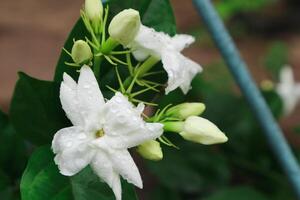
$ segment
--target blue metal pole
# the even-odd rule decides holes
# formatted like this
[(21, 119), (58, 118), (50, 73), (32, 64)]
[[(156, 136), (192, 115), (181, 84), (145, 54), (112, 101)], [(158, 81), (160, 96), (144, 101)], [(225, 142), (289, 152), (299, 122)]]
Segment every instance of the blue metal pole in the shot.
[(272, 150), (279, 162), (286, 175), (287, 175), (298, 199), (300, 200), (300, 168), (282, 132), (272, 114), (265, 101), (248, 71), (247, 66), (241, 57), (232, 39), (215, 9), (210, 0), (193, 0), (193, 1), (200, 16), (201, 15), (213, 38), (216, 45), (219, 49), (230, 70), (233, 75), (243, 94), (246, 98), (257, 118), (263, 130)]

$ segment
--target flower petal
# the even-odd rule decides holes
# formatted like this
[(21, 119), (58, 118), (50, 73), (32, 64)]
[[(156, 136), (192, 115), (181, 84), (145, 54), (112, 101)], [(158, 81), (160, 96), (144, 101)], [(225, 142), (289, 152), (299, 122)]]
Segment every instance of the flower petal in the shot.
[(73, 126), (75, 127), (71, 127), (65, 128), (60, 130), (56, 133), (52, 142), (52, 147), (53, 151), (56, 155), (54, 159), (60, 170), (63, 175), (70, 176), (74, 175), (80, 171), (90, 163), (92, 158), (94, 154), (94, 150), (87, 144), (90, 140), (89, 136), (82, 132), (81, 128)]
[(114, 193), (117, 200), (121, 200), (121, 184), (119, 174), (113, 169), (113, 165), (111, 161), (106, 154), (106, 153), (99, 150), (96, 154), (91, 163), (91, 166), (94, 172), (104, 181), (111, 187)]
[(280, 72), (280, 82), (286, 85), (293, 85), (295, 84), (293, 72), (292, 68), (289, 66), (287, 65), (283, 67)]
[(158, 123), (147, 123), (142, 119), (141, 114), (144, 107), (141, 103), (138, 107), (134, 107), (134, 105), (128, 101), (127, 97), (126, 97), (120, 93), (116, 93), (116, 95), (112, 99), (107, 102), (106, 122), (104, 126), (104, 130), (105, 134), (100, 140), (106, 140), (114, 147), (119, 149), (122, 148), (130, 148), (138, 145), (148, 140), (154, 139), (158, 137), (162, 134), (163, 130), (163, 125)]
[(102, 108), (105, 102), (102, 94), (99, 87), (96, 79), (93, 72), (90, 67), (89, 67), (85, 65), (81, 68), (78, 83), (78, 98), (80, 102), (82, 107), (86, 108), (88, 113), (97, 111), (101, 108)]
[(192, 36), (184, 34), (179, 34), (175, 35), (175, 36), (171, 38), (172, 42), (172, 46), (179, 52), (180, 52), (184, 49), (191, 45), (191, 44), (195, 42), (195, 38)]
[(198, 74), (202, 69), (200, 65), (188, 58), (184, 56), (180, 53), (173, 51), (165, 51), (162, 55), (162, 61), (164, 69), (167, 71), (168, 75), (168, 85), (166, 89), (165, 90), (166, 94), (167, 94), (172, 91), (179, 87), (180, 87), (184, 94), (185, 94), (189, 91), (191, 83), (196, 74)]
[(181, 67), (184, 68), (183, 73), (183, 78), (184, 80), (180, 86), (180, 87), (184, 94), (188, 94), (186, 93), (190, 90), (191, 86), (190, 86), (193, 79), (196, 75), (202, 71), (202, 67), (199, 64), (184, 56), (180, 56), (181, 58)]
[[(142, 25), (133, 43), (128, 46), (130, 47), (137, 51), (142, 51), (142, 54), (146, 55), (146, 51), (150, 55), (160, 58), (163, 50), (172, 43), (171, 37), (168, 35), (162, 32), (157, 32), (152, 28), (147, 27), (143, 25)], [(139, 61), (139, 56), (137, 58)], [(136, 54), (135, 52), (134, 57)]]
[(79, 103), (77, 97), (77, 85), (76, 83), (68, 74), (64, 73), (63, 78), (63, 82), (61, 83), (60, 92), (60, 98), (62, 106), (68, 118), (69, 118), (73, 125), (81, 125), (83, 124), (83, 120), (79, 112), (78, 111), (78, 107)]
[(168, 75), (168, 85), (165, 91), (167, 95), (169, 92), (174, 90), (183, 84), (184, 78), (184, 71), (180, 65), (181, 61), (180, 59), (182, 55), (179, 53), (175, 51), (171, 51), (167, 50), (169, 51), (164, 51), (162, 55), (162, 59), (163, 67), (166, 71)]
[(114, 168), (121, 176), (129, 182), (142, 189), (143, 187), (143, 185), (141, 177), (138, 169), (135, 163), (130, 154), (127, 150), (112, 150), (110, 151), (109, 152), (111, 161), (112, 161)]

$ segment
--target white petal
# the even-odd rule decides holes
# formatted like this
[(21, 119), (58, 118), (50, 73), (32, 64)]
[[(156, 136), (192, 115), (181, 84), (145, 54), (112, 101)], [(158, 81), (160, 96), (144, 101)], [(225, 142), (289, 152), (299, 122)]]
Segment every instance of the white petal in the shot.
[(99, 87), (96, 79), (93, 72), (90, 67), (86, 66), (83, 66), (80, 71), (80, 74), (78, 82), (78, 98), (81, 103), (81, 106), (86, 108), (89, 112), (93, 112), (100, 109), (105, 104), (104, 99)]
[(171, 51), (167, 51), (163, 53), (162, 60), (163, 66), (166, 71), (167, 71), (168, 75), (168, 85), (165, 91), (167, 95), (169, 92), (174, 90), (179, 87), (181, 88), (184, 94), (186, 94), (190, 88), (190, 85), (192, 81), (196, 74), (198, 74), (202, 70), (201, 66), (190, 59), (177, 52)]
[(52, 142), (52, 148), (54, 153), (56, 153), (55, 162), (58, 166), (62, 174), (68, 176), (72, 176), (80, 171), (89, 164), (94, 154), (94, 151), (88, 144), (90, 140), (89, 136), (84, 133), (79, 127), (73, 127), (65, 128), (60, 130), (56, 133)]
[(113, 150), (109, 152), (110, 156), (110, 160), (111, 159), (115, 170), (125, 179), (129, 182), (142, 189), (143, 187), (143, 185), (141, 177), (138, 169), (135, 163), (130, 154), (127, 150)]
[(112, 188), (113, 191), (117, 200), (121, 200), (122, 193), (121, 188), (121, 184), (119, 174), (113, 169), (113, 165), (111, 161), (108, 157), (106, 153), (101, 151), (102, 150), (98, 150), (94, 158), (91, 163), (91, 166), (95, 173)]
[(184, 34), (178, 34), (173, 37), (172, 38), (172, 46), (179, 52), (180, 52), (184, 49), (188, 47), (190, 45), (195, 42), (195, 38), (192, 36)]
[(140, 28), (139, 32), (130, 47), (137, 50), (137, 51), (142, 50), (143, 53), (147, 52), (151, 55), (160, 58), (162, 52), (166, 47), (172, 43), (171, 37), (168, 35), (162, 32), (157, 32), (152, 28), (147, 27), (142, 25)]
[(293, 71), (291, 67), (286, 65), (286, 66), (283, 67), (280, 72), (280, 82), (285, 84), (286, 85), (294, 85), (295, 82), (294, 79)]
[(69, 118), (73, 125), (83, 125), (83, 123), (84, 123), (81, 115), (78, 111), (78, 107), (79, 103), (77, 97), (77, 86), (75, 82), (70, 76), (65, 73), (63, 77), (64, 81), (61, 83), (60, 92), (60, 98), (62, 106), (68, 118)]
[(191, 86), (190, 86), (193, 79), (196, 75), (202, 71), (202, 67), (200, 65), (188, 58), (183, 56), (181, 56), (181, 67), (184, 69), (182, 70), (184, 77), (183, 75), (184, 80), (180, 86), (180, 87), (184, 94), (188, 94), (186, 93), (190, 90)]
[(168, 75), (168, 85), (166, 89), (165, 90), (167, 95), (170, 91), (176, 90), (175, 89), (182, 85), (184, 80), (184, 75), (183, 70), (181, 65), (180, 67), (181, 61), (181, 54), (175, 51), (173, 51), (167, 50), (169, 51), (164, 51), (162, 55), (162, 59), (163, 67), (166, 71)]
[(132, 52), (133, 55), (136, 60), (141, 62), (145, 60), (149, 57), (149, 53), (144, 49), (140, 48), (142, 49), (138, 49)]
[(138, 145), (148, 140), (157, 138), (161, 135), (163, 131), (162, 124), (156, 123), (145, 123), (141, 116), (144, 107), (141, 103), (138, 107), (134, 107), (134, 105), (128, 101), (127, 97), (123, 96), (121, 93), (117, 93), (112, 99), (107, 102), (106, 122), (104, 128), (105, 135), (98, 140), (107, 140), (113, 147), (118, 148), (130, 148)]

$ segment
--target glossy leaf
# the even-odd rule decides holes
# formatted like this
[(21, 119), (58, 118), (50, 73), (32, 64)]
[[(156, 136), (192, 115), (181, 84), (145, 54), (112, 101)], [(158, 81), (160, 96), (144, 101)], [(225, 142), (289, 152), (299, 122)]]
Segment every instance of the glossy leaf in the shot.
[(216, 193), (210, 197), (203, 199), (206, 200), (255, 200), (265, 200), (269, 199), (267, 198), (262, 194), (254, 189), (254, 188), (246, 186), (241, 186), (239, 187), (235, 187), (222, 190)]
[[(72, 199), (77, 200), (114, 200), (115, 198), (113, 193), (106, 183), (102, 182), (92, 171), (89, 167), (86, 168), (78, 174), (72, 177), (67, 177), (60, 174), (53, 160), (54, 156), (49, 146), (43, 146), (36, 150), (30, 159), (21, 181), (21, 194), (23, 200), (61, 200), (68, 200)], [(137, 199), (133, 186), (124, 182), (122, 183), (123, 195), (122, 200), (133, 200)]]
[(16, 85), (11, 105), (10, 112), (12, 122), (18, 134), (22, 135), (23, 137), (36, 144), (48, 144), (51, 142), (52, 138), (56, 131), (68, 125), (68, 121), (61, 107), (59, 100), (59, 89), (58, 84), (52, 83), (54, 82), (43, 81), (32, 78), (24, 73), (19, 73), (19, 79)]

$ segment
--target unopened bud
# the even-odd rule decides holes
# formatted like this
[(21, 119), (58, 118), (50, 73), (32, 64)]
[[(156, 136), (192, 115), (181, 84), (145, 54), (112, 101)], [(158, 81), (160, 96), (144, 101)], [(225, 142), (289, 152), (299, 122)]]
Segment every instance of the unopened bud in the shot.
[(273, 82), (270, 80), (263, 80), (260, 85), (262, 90), (265, 91), (270, 91), (274, 90), (275, 87)]
[(74, 62), (75, 63), (80, 65), (85, 64), (90, 64), (88, 63), (92, 60), (93, 56), (90, 46), (85, 41), (81, 40), (77, 40), (74, 44), (71, 52), (72, 58)]
[(185, 122), (184, 121), (183, 129), (179, 134), (185, 139), (189, 141), (190, 141), (207, 145), (211, 144), (222, 143), (226, 142), (228, 139), (224, 133), (214, 124), (208, 120), (200, 117), (194, 116), (190, 116), (192, 117), (187, 118)]
[(177, 105), (171, 108), (166, 112), (166, 116), (169, 116), (177, 118), (183, 120), (191, 116), (196, 116), (200, 115), (204, 112), (205, 108), (205, 105), (202, 103), (183, 103), (178, 105)]
[(125, 46), (132, 42), (136, 36), (140, 28), (141, 22), (139, 12), (133, 9), (125, 9), (116, 15), (112, 20), (109, 26), (108, 31), (110, 35), (111, 38), (117, 41), (121, 44)]
[(90, 20), (94, 30), (97, 33), (99, 33), (99, 31), (103, 13), (103, 8), (102, 1), (100, 0), (85, 0), (84, 11), (88, 19)]
[(156, 161), (162, 160), (163, 156), (162, 150), (160, 146), (160, 143), (154, 140), (150, 140), (138, 146), (137, 151), (140, 155), (146, 159)]

